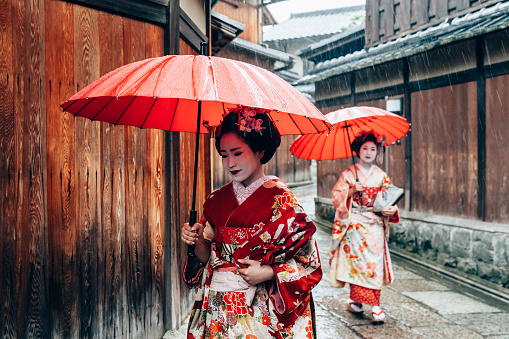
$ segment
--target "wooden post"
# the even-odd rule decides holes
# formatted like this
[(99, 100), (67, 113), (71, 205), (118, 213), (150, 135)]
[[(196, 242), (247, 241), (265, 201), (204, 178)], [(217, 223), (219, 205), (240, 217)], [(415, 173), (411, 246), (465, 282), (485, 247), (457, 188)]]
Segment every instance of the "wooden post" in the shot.
[(350, 78), (351, 96), (351, 103), (352, 107), (356, 106), (357, 103), (356, 98), (356, 79), (355, 72), (353, 72), (350, 74)]
[[(407, 134), (405, 141), (405, 209), (407, 211), (411, 211), (412, 207), (412, 148), (411, 137), (412, 133), (410, 129)], [(403, 109), (404, 116), (411, 125), (411, 91), (409, 81), (409, 65), (408, 58), (403, 58), (402, 61), (403, 72), (404, 100), (404, 111)]]
[[(179, 160), (180, 148), (180, 133), (176, 132), (166, 132), (165, 135), (165, 203), (165, 216), (166, 214), (164, 250), (165, 255), (164, 266), (165, 296), (164, 324), (165, 329), (176, 329), (180, 324), (181, 318), (180, 287), (181, 278), (178, 264), (171, 265), (180, 261), (179, 232), (180, 228), (179, 221), (180, 201), (178, 198), (179, 188), (180, 158)], [(179, 55), (179, 48), (180, 30), (179, 26), (180, 14), (180, 0), (173, 0), (169, 2), (167, 9), (167, 23), (164, 29), (164, 55)]]
[(476, 40), (477, 90), (477, 108), (478, 150), (478, 171), (477, 175), (478, 181), (478, 218), (481, 220), (485, 220), (486, 216), (486, 80), (484, 74), (484, 38), (479, 36)]

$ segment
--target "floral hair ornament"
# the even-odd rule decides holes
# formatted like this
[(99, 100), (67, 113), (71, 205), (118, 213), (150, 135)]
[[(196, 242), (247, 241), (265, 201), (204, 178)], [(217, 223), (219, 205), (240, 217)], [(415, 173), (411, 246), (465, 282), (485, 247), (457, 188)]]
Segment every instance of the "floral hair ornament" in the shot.
[(253, 108), (245, 106), (237, 106), (237, 107), (229, 109), (229, 114), (233, 112), (238, 114), (239, 118), (237, 125), (239, 131), (244, 131), (244, 137), (248, 133), (254, 131), (260, 133), (262, 136), (262, 130), (267, 128), (262, 126), (263, 120), (261, 119), (255, 119), (256, 114), (266, 114), (271, 111), (259, 108)]

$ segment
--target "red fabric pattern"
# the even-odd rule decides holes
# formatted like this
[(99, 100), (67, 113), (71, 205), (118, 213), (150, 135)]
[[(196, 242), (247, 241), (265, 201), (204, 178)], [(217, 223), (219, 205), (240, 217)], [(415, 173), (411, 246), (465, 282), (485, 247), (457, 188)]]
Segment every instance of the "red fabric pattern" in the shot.
[(370, 305), (375, 306), (379, 306), (380, 302), (381, 290), (377, 290), (371, 289), (353, 284), (350, 284), (350, 299), (361, 303)]

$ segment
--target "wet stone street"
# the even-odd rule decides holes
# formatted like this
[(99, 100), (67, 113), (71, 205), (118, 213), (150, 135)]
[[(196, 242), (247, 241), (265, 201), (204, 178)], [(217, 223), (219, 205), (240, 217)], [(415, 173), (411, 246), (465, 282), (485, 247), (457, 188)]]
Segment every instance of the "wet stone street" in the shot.
[[(433, 271), (408, 262), (396, 255), (392, 256), (395, 278), (394, 284), (383, 287), (381, 295), (381, 308), (387, 313), (384, 325), (373, 325), (371, 317), (371, 306), (365, 306), (362, 314), (354, 314), (346, 310), (346, 303), (349, 296), (348, 285), (341, 289), (332, 288), (329, 283), (329, 271), (330, 231), (323, 227), (318, 229), (316, 236), (323, 267), (323, 279), (313, 291), (315, 306), (318, 339), (391, 338), (431, 338), (435, 339), (444, 338), (473, 339), (478, 338), (509, 339), (509, 304), (494, 297), (488, 296), (455, 282), (443, 278)], [(291, 188), (309, 215), (314, 218), (314, 197), (316, 197), (316, 183), (303, 186)], [(168, 331), (163, 338), (179, 339), (184, 338), (187, 321), (179, 331)]]

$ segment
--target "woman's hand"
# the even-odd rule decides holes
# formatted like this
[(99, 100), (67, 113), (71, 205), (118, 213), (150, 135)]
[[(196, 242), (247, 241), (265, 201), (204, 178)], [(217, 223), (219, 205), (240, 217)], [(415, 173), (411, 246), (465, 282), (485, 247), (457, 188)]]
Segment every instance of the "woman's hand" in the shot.
[(204, 239), (203, 236), (203, 232), (204, 226), (199, 223), (195, 223), (192, 228), (189, 224), (190, 223), (185, 223), (183, 227), (182, 226), (181, 237), (182, 241), (189, 245), (194, 245), (199, 241)]
[(204, 225), (199, 223), (195, 223), (192, 228), (188, 223), (185, 223), (181, 231), (181, 237), (182, 241), (189, 245), (196, 245), (195, 249), (195, 253), (199, 260), (204, 264), (208, 261), (210, 254), (210, 244), (208, 239), (209, 235), (206, 234), (204, 238)]
[(255, 285), (275, 278), (275, 276), (271, 266), (267, 265), (261, 265), (261, 263), (255, 260), (243, 259), (238, 259), (239, 263), (249, 266), (243, 269), (237, 267), (237, 270), (241, 276), (245, 281), (251, 285)]
[(349, 196), (351, 196), (356, 192), (358, 192), (363, 191), (364, 187), (363, 186), (360, 182), (356, 182), (350, 189), (349, 192)]
[(397, 207), (395, 206), (391, 206), (387, 208), (380, 211), (383, 216), (387, 217), (391, 217), (396, 213), (397, 209)]

